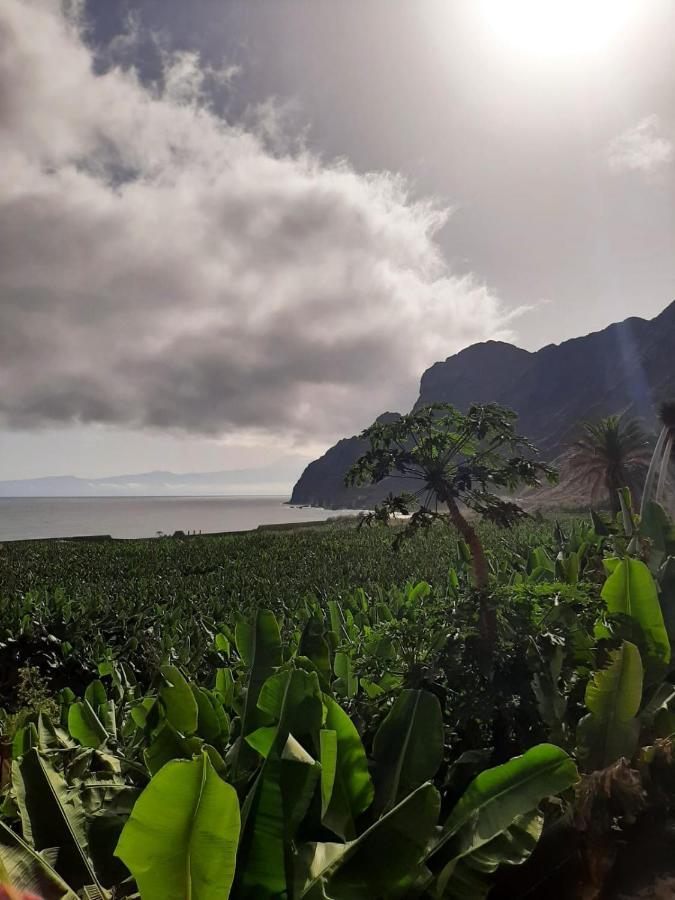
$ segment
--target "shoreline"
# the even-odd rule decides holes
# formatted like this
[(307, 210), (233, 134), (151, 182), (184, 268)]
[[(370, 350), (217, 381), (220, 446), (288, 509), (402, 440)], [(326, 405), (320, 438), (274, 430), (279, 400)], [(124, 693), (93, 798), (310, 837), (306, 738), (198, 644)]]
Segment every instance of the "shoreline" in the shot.
[(293, 531), (305, 529), (313, 529), (334, 525), (339, 521), (348, 523), (359, 518), (360, 511), (354, 511), (354, 515), (331, 516), (324, 519), (309, 520), (300, 522), (292, 522), (260, 524), (252, 528), (202, 532), (187, 532), (178, 530), (171, 534), (151, 535), (140, 537), (116, 537), (110, 534), (95, 534), (39, 537), (4, 539), (0, 540), (0, 550), (6, 545), (37, 543), (73, 542), (78, 543), (125, 543), (147, 541), (178, 540), (193, 540), (201, 538), (218, 538), (251, 534), (267, 531)]
[(121, 497), (30, 497), (0, 498), (0, 544), (52, 541), (101, 542), (106, 541), (151, 540), (167, 537), (225, 536), (262, 530), (315, 528), (323, 522), (358, 516), (359, 510), (312, 507), (308, 504), (290, 503), (288, 493), (273, 495), (152, 495)]

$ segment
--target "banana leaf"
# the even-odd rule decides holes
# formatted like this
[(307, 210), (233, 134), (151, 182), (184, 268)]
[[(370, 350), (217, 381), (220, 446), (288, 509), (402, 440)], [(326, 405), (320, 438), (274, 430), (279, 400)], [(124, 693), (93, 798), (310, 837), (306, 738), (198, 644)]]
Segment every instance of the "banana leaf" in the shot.
[(265, 760), (246, 798), (242, 811), (242, 838), (239, 853), (235, 896), (239, 899), (264, 900), (282, 895), (293, 880), (291, 864), (291, 843), (319, 784), (321, 766), (304, 748), (289, 729), (295, 728), (299, 736), (313, 730), (318, 732), (322, 723), (323, 711), (318, 675), (300, 670), (289, 670), (273, 676), (266, 681), (260, 692), (259, 707), (276, 724), (258, 729), (252, 737), (264, 752)]
[(606, 668), (595, 673), (586, 688), (585, 702), (589, 712), (579, 723), (577, 730), (577, 755), (588, 769), (603, 769), (622, 757), (631, 758), (638, 746), (640, 727), (638, 713), (642, 697), (643, 671), (639, 650), (630, 642), (624, 641), (621, 647), (610, 655), (611, 662)]
[(0, 820), (0, 884), (10, 884), (18, 890), (35, 893), (45, 900), (77, 900), (77, 895), (58, 874), (46, 858), (31, 847), (3, 823)]
[(439, 837), (428, 852), (428, 862), (435, 871), (440, 872), (460, 858), (473, 853), (508, 830), (518, 818), (531, 813), (544, 798), (560, 793), (576, 782), (578, 776), (575, 764), (561, 748), (551, 744), (540, 744), (502, 765), (485, 770), (472, 781), (450, 814)]
[(241, 739), (237, 744), (232, 760), (233, 780), (237, 780), (242, 770), (255, 767), (257, 757), (244, 739), (259, 726), (268, 724), (257, 705), (262, 686), (282, 662), (281, 640), (279, 626), (273, 613), (268, 610), (258, 610), (253, 625), (238, 622), (236, 630), (238, 652), (249, 665), (249, 672), (244, 703), (241, 718)]
[(58, 859), (55, 867), (62, 878), (76, 891), (87, 885), (100, 886), (88, 855), (85, 810), (77, 794), (69, 789), (65, 781), (34, 748), (26, 754), (21, 761), (13, 764), (13, 779), (25, 842), (39, 851), (51, 848), (59, 848)]
[(373, 744), (374, 776), (378, 809), (385, 811), (392, 809), (401, 799), (423, 783), (433, 778), (441, 764), (443, 752), (443, 724), (441, 707), (437, 697), (428, 691), (407, 689), (402, 691), (376, 733)]
[(427, 845), (437, 821), (440, 808), (440, 795), (430, 783), (416, 789), (388, 813), (378, 820), (357, 839), (347, 844), (323, 843), (308, 845), (304, 848), (307, 854), (304, 884), (299, 889), (298, 896), (304, 900), (371, 900), (385, 897), (389, 900), (410, 896), (411, 889), (421, 879), (426, 880), (427, 874), (422, 861)]
[[(335, 735), (335, 739), (324, 737), (321, 752), (323, 803), (322, 822), (344, 840), (353, 840), (356, 836), (355, 820), (372, 805), (374, 790), (368, 766), (368, 761), (360, 736), (352, 721), (335, 700), (324, 694), (323, 699), (326, 709), (325, 730)], [(329, 792), (327, 768), (333, 772)], [(328, 759), (330, 753), (333, 746), (335, 757)]]
[(606, 581), (601, 594), (610, 614), (623, 614), (631, 617), (639, 624), (644, 635), (649, 659), (658, 666), (665, 667), (670, 661), (671, 649), (658, 596), (657, 585), (648, 567), (640, 560), (628, 557), (616, 564)]
[(115, 852), (132, 873), (144, 900), (227, 900), (234, 877), (240, 826), (239, 802), (234, 788), (220, 778), (211, 764), (207, 752), (190, 761), (174, 760), (168, 763), (154, 776), (137, 801), (123, 830)]

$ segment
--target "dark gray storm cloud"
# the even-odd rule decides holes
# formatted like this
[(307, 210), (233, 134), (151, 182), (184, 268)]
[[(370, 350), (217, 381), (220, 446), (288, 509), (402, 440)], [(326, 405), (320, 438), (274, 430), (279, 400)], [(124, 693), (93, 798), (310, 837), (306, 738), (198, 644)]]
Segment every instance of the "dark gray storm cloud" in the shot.
[(273, 153), (258, 134), (222, 120), (208, 103), (207, 80), (226, 83), (233, 71), (204, 69), (194, 54), (165, 55), (162, 88), (143, 85), (133, 68), (96, 67), (77, 20), (64, 17), (56, 0), (5, 0), (0, 7), (0, 154), (4, 163), (0, 189), (0, 418), (7, 426), (22, 428), (80, 421), (216, 433), (239, 428), (302, 436), (351, 428), (383, 409), (409, 402), (421, 368), (474, 340), (507, 333), (508, 322), (496, 297), (473, 277), (455, 277), (445, 266), (435, 239), (448, 214), (432, 203), (414, 201), (402, 180), (388, 173), (358, 174), (346, 162), (326, 163), (307, 152)]

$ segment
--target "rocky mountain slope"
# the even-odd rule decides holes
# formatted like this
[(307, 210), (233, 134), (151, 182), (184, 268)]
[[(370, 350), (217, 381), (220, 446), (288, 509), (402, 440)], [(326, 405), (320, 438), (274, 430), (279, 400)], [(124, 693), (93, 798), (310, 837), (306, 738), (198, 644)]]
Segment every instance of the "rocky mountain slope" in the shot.
[[(473, 345), (432, 366), (422, 375), (417, 406), (436, 401), (449, 402), (464, 410), (473, 402), (499, 402), (519, 413), (519, 430), (537, 445), (546, 459), (554, 459), (574, 437), (581, 420), (592, 420), (624, 410), (643, 418), (647, 429), (655, 426), (658, 403), (675, 395), (675, 305), (674, 301), (656, 318), (649, 320), (633, 317), (594, 333), (529, 352), (503, 342), (490, 341)], [(399, 486), (390, 482), (374, 488), (346, 489), (343, 482), (344, 474), (364, 449), (364, 444), (355, 436), (340, 441), (317, 460), (309, 464), (294, 487), (291, 503), (335, 507), (365, 508)]]

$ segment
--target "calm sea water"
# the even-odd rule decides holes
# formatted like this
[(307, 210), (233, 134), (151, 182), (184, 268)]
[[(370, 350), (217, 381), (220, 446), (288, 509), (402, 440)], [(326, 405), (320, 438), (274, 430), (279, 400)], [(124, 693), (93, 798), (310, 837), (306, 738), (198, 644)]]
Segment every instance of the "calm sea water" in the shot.
[(170, 534), (177, 530), (211, 532), (249, 530), (263, 524), (296, 523), (320, 520), (343, 514), (354, 514), (354, 510), (342, 511), (288, 507), (283, 497), (256, 496), (252, 497), (133, 497), (111, 498), (0, 498), (0, 541), (37, 538), (108, 534), (120, 538), (154, 537), (159, 532)]

